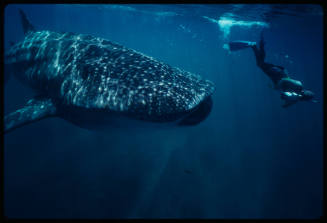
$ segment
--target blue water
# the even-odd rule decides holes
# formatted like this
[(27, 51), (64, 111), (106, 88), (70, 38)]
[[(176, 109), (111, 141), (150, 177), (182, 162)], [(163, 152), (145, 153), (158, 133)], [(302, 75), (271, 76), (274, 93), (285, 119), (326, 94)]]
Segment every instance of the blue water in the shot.
[[(111, 40), (144, 53), (169, 64), (199, 74), (215, 83), (217, 89), (213, 95), (213, 108), (208, 118), (197, 126), (188, 128), (173, 128), (168, 131), (155, 130), (151, 133), (135, 132), (93, 132), (78, 127), (59, 118), (50, 118), (25, 126), (4, 136), (4, 160), (5, 216), (12, 218), (243, 218), (317, 218), (322, 215), (323, 80), (323, 11), (319, 5), (101, 5), (31, 5), (10, 5), (5, 8), (4, 39), (5, 49), (9, 49), (10, 41), (17, 42), (23, 40), (24, 36), (18, 14), (19, 7), (25, 12), (33, 25), (40, 30), (63, 31), (94, 35)], [(248, 49), (231, 53), (223, 47), (230, 40), (258, 41), (263, 29), (266, 43), (267, 62), (283, 66), (289, 71), (291, 77), (303, 81), (304, 87), (315, 92), (318, 103), (300, 102), (286, 109), (282, 108), (279, 93), (271, 88), (271, 81), (256, 65), (253, 52)], [(34, 95), (29, 87), (11, 78), (5, 86), (4, 110), (5, 115), (19, 108)]]

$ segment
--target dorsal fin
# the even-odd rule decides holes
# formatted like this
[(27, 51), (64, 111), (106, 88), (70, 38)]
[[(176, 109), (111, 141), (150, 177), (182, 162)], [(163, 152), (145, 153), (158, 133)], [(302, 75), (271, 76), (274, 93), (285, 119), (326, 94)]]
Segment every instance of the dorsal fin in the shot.
[(20, 9), (19, 10), (20, 15), (21, 19), (21, 22), (23, 27), (23, 31), (25, 35), (26, 34), (31, 31), (35, 31), (35, 30), (34, 26), (30, 23), (27, 17), (24, 12)]

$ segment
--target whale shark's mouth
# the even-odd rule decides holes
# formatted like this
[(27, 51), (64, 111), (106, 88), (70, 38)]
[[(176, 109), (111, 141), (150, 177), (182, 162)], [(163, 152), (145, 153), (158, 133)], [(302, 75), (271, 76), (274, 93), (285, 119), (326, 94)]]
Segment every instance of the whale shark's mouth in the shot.
[(209, 96), (196, 107), (195, 107), (193, 111), (179, 122), (178, 125), (185, 126), (196, 125), (203, 121), (207, 118), (211, 111), (213, 102), (211, 96)]

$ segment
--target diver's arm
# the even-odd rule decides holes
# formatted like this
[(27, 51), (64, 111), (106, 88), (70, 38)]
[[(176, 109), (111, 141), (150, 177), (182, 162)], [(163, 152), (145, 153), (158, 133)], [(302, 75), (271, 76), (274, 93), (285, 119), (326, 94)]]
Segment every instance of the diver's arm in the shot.
[(284, 108), (286, 108), (296, 103), (298, 101), (285, 101), (285, 103), (281, 106)]
[(282, 97), (280, 98), (286, 102), (281, 106), (284, 108), (288, 107), (294, 104), (299, 101), (302, 97), (303, 96), (294, 92), (282, 91), (280, 96)]

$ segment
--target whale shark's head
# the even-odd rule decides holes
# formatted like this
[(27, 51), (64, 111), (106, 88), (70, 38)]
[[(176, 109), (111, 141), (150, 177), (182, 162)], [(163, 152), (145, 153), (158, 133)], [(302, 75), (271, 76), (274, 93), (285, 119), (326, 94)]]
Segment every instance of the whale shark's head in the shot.
[(6, 67), (14, 68), (15, 76), (38, 92), (42, 92), (45, 98), (53, 101), (52, 107), (56, 108), (56, 114), (49, 112), (52, 116), (56, 115), (80, 126), (111, 126), (124, 127), (149, 125), (156, 126), (185, 126), (196, 125), (206, 119), (212, 108), (212, 95), (215, 88), (213, 83), (196, 74), (171, 66), (152, 57), (110, 41), (88, 35), (63, 32), (43, 31), (36, 31), (32, 25), (27, 21), (27, 17), (21, 12), (23, 28), (25, 35), (24, 40), (16, 44), (6, 53)]
[(178, 121), (178, 125), (183, 126), (197, 125), (198, 124), (206, 119), (210, 113), (211, 112), (213, 103), (212, 100), (211, 96), (209, 96), (204, 100), (197, 106), (194, 109), (191, 113), (183, 118), (182, 119), (179, 123)]

